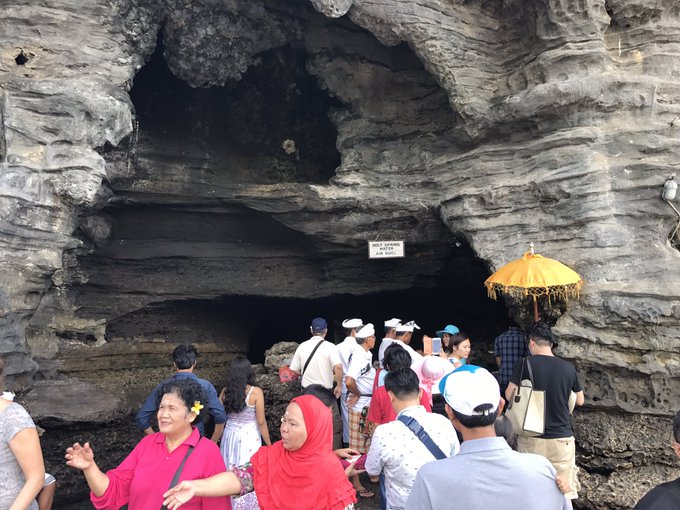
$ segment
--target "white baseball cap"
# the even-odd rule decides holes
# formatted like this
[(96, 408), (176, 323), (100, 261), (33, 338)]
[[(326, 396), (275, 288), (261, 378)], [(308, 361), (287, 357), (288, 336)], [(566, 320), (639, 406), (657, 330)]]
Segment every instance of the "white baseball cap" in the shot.
[(354, 329), (359, 328), (363, 326), (363, 323), (362, 319), (356, 318), (352, 318), (354, 319), (347, 319), (343, 321), (342, 326), (344, 328), (350, 329)]
[[(441, 393), (450, 407), (459, 413), (466, 416), (477, 416), (496, 411), (499, 405), (500, 397), (500, 389), (496, 378), (487, 370), (478, 366), (466, 364), (459, 367), (442, 378), (439, 384), (439, 388)], [(493, 407), (488, 412), (474, 411), (477, 407), (484, 404), (489, 404)]]

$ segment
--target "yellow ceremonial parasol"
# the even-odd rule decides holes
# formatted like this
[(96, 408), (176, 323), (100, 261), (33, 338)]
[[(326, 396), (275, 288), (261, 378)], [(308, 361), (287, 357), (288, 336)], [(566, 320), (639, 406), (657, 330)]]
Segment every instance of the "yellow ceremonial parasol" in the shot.
[(534, 245), (530, 243), (530, 250), (520, 258), (504, 265), (484, 282), (490, 298), (496, 299), (498, 292), (519, 299), (528, 296), (533, 296), (534, 312), (534, 317), (537, 322), (539, 318), (538, 313), (537, 297), (546, 296), (550, 299), (554, 297), (565, 299), (571, 297), (578, 298), (583, 281), (579, 274), (560, 262), (534, 253)]

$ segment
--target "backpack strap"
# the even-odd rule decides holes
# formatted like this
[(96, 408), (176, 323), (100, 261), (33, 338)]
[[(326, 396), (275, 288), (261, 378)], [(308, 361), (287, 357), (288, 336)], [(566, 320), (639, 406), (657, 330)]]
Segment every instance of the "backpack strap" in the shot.
[(442, 451), (434, 442), (427, 432), (425, 431), (420, 423), (412, 417), (400, 415), (398, 420), (405, 424), (416, 436), (424, 445), (433, 456), (438, 460), (443, 459), (447, 457)]

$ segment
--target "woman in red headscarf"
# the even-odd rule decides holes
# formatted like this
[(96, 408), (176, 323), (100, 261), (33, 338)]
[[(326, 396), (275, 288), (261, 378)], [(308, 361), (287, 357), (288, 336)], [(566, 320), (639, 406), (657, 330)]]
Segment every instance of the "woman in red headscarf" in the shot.
[[(251, 458), (253, 483), (260, 510), (339, 510), (352, 509), (356, 498), (355, 492), (336, 456), (332, 451), (332, 416), (330, 410), (317, 398), (310, 395), (305, 395), (291, 400), (281, 421), (281, 440), (270, 446), (263, 446)], [(242, 480), (231, 471), (200, 480), (184, 481), (166, 493), (165, 505), (171, 510), (175, 509), (195, 496), (209, 497), (213, 496), (236, 495), (243, 493)]]

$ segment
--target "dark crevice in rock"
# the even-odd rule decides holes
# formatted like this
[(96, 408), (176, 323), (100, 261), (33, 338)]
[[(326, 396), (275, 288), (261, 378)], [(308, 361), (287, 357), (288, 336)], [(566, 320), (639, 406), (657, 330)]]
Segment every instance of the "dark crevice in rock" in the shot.
[(22, 49), (19, 54), (16, 55), (15, 60), (16, 64), (19, 65), (25, 65), (30, 59), (29, 55), (27, 55)]
[(337, 133), (329, 119), (329, 111), (340, 104), (319, 88), (317, 81), (305, 69), (307, 55), (303, 49), (287, 46), (266, 51), (259, 55), (255, 63), (238, 82), (230, 82), (225, 87), (192, 88), (172, 74), (163, 57), (164, 46), (160, 40), (150, 60), (137, 74), (130, 95), (135, 106), (139, 123), (139, 142), (158, 158), (170, 159), (195, 167), (210, 167), (211, 171), (226, 174), (232, 182), (270, 183), (283, 182), (326, 183), (340, 163), (340, 155), (335, 147)]

